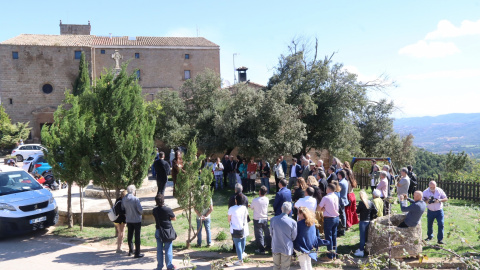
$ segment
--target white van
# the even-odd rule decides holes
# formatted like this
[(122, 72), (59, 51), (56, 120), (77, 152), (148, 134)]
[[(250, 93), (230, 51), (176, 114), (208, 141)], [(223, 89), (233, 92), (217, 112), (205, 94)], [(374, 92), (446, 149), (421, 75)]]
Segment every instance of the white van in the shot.
[(30, 231), (44, 229), (57, 223), (58, 219), (58, 208), (55, 200), (49, 190), (44, 188), (29, 174), (20, 168), (4, 165), (0, 165), (0, 237), (24, 233)]

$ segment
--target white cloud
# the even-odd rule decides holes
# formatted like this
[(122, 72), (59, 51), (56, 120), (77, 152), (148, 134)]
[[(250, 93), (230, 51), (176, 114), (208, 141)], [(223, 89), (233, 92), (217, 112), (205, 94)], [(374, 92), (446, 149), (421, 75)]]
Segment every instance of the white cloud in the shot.
[(195, 29), (185, 28), (177, 28), (167, 32), (166, 36), (169, 37), (196, 37), (197, 35)]
[(465, 70), (461, 70), (439, 71), (420, 74), (413, 74), (405, 76), (404, 78), (414, 80), (432, 79), (437, 78), (459, 79), (462, 79), (476, 77), (480, 77), (480, 69), (463, 69)]
[(363, 82), (369, 82), (377, 80), (379, 78), (376, 76), (366, 75), (359, 72), (358, 68), (356, 66), (348, 65), (343, 67), (345, 70), (351, 73), (357, 74), (357, 77), (358, 81)]
[(446, 20), (442, 20), (437, 24), (437, 29), (431, 32), (426, 35), (425, 40), (429, 40), (447, 38), (463, 36), (474, 35), (480, 35), (480, 20), (473, 22), (475, 21), (464, 20), (459, 27), (454, 26), (450, 21)]
[(428, 42), (424, 40), (417, 41), (417, 43), (405, 46), (397, 52), (401, 55), (406, 55), (419, 58), (434, 58), (443, 57), (461, 52), (460, 51), (457, 46), (452, 42)]

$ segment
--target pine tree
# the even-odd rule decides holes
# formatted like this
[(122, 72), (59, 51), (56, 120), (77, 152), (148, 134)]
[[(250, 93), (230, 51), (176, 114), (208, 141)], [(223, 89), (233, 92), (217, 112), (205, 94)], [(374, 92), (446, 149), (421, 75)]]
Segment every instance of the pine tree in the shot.
[[(194, 210), (201, 212), (210, 206), (213, 190), (210, 185), (213, 181), (213, 175), (209, 169), (201, 170), (202, 161), (206, 158), (204, 154), (197, 158), (197, 145), (195, 139), (189, 143), (186, 154), (184, 157), (184, 168), (185, 172), (180, 171), (175, 187), (177, 195), (176, 197), (179, 205), (182, 207), (189, 223), (188, 236), (186, 240), (186, 247), (190, 249), (190, 244), (196, 237), (198, 233), (193, 230), (197, 227), (192, 223), (195, 221)], [(201, 169), (200, 176), (198, 175)]]
[(84, 52), (82, 52), (81, 55), (79, 66), (79, 73), (73, 85), (73, 89), (72, 91), (74, 96), (77, 96), (81, 94), (87, 90), (90, 89), (91, 86), (89, 73), (88, 64), (86, 61)]
[(91, 148), (94, 153), (92, 164), (93, 179), (96, 184), (101, 186), (111, 206), (113, 207), (111, 190), (119, 191), (131, 184), (139, 187), (142, 183), (153, 160), (152, 154), (154, 143), (153, 138), (155, 126), (155, 120), (148, 110), (142, 95), (142, 90), (134, 73), (128, 74), (126, 70), (127, 66), (123, 65), (121, 70), (117, 75), (110, 71), (103, 74), (97, 81), (92, 91), (88, 91), (80, 96), (85, 109), (92, 112), (96, 128), (92, 143), (85, 146)]
[(54, 122), (50, 127), (42, 128), (42, 141), (49, 151), (44, 154), (52, 168), (54, 175), (59, 178), (68, 183), (67, 209), (68, 223), (69, 228), (73, 227), (73, 220), (71, 198), (72, 183), (76, 182), (80, 186), (81, 214), (80, 228), (83, 229), (83, 199), (82, 195), (83, 191), (83, 187), (87, 185), (91, 179), (90, 159), (92, 156), (92, 148), (87, 146), (92, 144), (92, 140), (95, 129), (94, 123), (92, 120), (92, 113), (87, 110), (81, 110), (79, 99), (80, 98), (66, 92), (64, 104), (60, 105), (54, 114)]
[(27, 139), (31, 129), (29, 126), (29, 122), (24, 123), (20, 122), (12, 124), (10, 119), (3, 106), (0, 103), (0, 148), (13, 146), (22, 139), (23, 140)]

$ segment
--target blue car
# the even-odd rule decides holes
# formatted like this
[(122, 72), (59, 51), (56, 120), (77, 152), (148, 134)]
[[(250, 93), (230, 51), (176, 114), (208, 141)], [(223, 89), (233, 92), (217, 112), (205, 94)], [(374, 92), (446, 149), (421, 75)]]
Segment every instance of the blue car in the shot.
[(43, 154), (42, 156), (40, 156), (31, 164), (32, 168), (32, 174), (35, 175), (35, 173), (39, 173), (38, 174), (43, 176), (50, 172), (51, 172), (52, 168), (44, 158)]

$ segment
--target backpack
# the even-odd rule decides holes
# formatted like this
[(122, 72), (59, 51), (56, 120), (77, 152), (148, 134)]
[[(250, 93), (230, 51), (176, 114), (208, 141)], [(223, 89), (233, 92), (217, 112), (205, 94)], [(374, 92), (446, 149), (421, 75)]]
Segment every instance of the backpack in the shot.
[(410, 179), (410, 182), (414, 185), (412, 186), (417, 186), (417, 180), (416, 176), (413, 172), (409, 172), (408, 175)]

